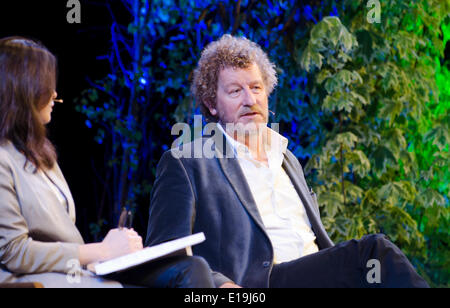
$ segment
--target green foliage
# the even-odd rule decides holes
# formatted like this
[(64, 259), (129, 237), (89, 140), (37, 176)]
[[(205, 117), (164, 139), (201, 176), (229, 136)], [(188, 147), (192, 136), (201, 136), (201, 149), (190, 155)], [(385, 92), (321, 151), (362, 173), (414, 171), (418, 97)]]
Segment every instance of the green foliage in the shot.
[(448, 206), (449, 190), (449, 136), (448, 95), (450, 88), (440, 74), (448, 74), (447, 68), (439, 65), (443, 58), (443, 46), (441, 29), (449, 26), (448, 5), (437, 5), (437, 1), (413, 1), (407, 4), (389, 3), (382, 5), (381, 24), (369, 24), (364, 19), (364, 11), (359, 7), (345, 14), (346, 27), (335, 17), (326, 17), (311, 29), (309, 41), (301, 57), (301, 67), (308, 71), (315, 82), (308, 92), (316, 96), (315, 102), (323, 113), (314, 115), (321, 128), (327, 128), (319, 136), (319, 153), (313, 154), (306, 167), (307, 172), (314, 171), (310, 178), (315, 187), (323, 213), (325, 226), (336, 242), (362, 236), (368, 233), (382, 232), (388, 235), (413, 261), (432, 285), (449, 286), (449, 210)]

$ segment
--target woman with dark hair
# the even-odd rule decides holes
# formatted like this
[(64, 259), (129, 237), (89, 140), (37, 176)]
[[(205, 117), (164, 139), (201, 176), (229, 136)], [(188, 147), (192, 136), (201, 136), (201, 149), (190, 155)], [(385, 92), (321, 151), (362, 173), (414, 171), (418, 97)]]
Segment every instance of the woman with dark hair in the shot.
[(75, 207), (69, 188), (57, 163), (57, 155), (54, 147), (48, 139), (45, 125), (51, 121), (52, 109), (56, 100), (56, 80), (57, 62), (55, 57), (41, 44), (35, 41), (19, 37), (0, 39), (0, 283), (40, 282), (46, 287), (120, 287), (124, 285), (155, 287), (212, 287), (213, 283), (208, 265), (203, 259), (196, 257), (170, 257), (135, 268), (115, 277), (120, 282), (100, 278), (85, 270), (81, 270), (79, 279), (73, 279), (74, 264), (85, 266), (137, 251), (143, 248), (142, 239), (133, 229), (115, 229), (110, 231), (101, 243), (85, 244), (75, 225)]

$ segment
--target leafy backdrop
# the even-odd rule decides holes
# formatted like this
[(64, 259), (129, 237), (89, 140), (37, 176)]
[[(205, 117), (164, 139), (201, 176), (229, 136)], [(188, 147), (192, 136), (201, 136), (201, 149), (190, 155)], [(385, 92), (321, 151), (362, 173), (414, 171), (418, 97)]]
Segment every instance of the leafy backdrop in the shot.
[[(270, 100), (270, 108), (276, 115), (270, 120), (280, 123), (280, 131), (290, 140), (289, 147), (304, 165), (309, 182), (317, 194), (325, 227), (335, 242), (356, 238), (368, 233), (384, 232), (404, 251), (420, 272), (433, 286), (449, 286), (449, 122), (450, 77), (448, 60), (444, 53), (449, 36), (450, 5), (448, 0), (374, 1), (289, 1), (246, 1), (122, 0), (119, 7), (105, 4), (114, 19), (110, 28), (111, 44), (109, 53), (101, 57), (109, 63), (110, 71), (101, 80), (90, 81), (90, 86), (79, 95), (77, 110), (86, 116), (86, 125), (96, 131), (96, 140), (105, 151), (105, 163), (99, 167), (99, 184), (103, 187), (96, 220), (91, 225), (92, 236), (97, 239), (114, 223), (121, 208), (127, 206), (137, 213), (139, 228), (145, 233), (146, 213), (156, 165), (163, 151), (167, 150), (173, 140), (169, 130), (175, 122), (192, 123), (193, 115), (199, 112), (189, 93), (189, 83), (197, 60), (206, 44), (226, 33), (245, 36), (261, 45), (278, 67), (279, 85)], [(379, 23), (372, 21), (375, 6), (373, 2), (380, 2)], [(131, 23), (122, 22), (124, 14), (130, 17)]]

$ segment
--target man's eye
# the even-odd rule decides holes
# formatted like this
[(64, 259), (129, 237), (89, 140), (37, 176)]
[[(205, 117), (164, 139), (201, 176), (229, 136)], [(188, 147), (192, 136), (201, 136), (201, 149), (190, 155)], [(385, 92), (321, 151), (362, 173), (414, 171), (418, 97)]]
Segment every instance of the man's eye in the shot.
[(229, 92), (231, 95), (235, 95), (239, 93), (240, 91), (240, 89), (234, 89)]

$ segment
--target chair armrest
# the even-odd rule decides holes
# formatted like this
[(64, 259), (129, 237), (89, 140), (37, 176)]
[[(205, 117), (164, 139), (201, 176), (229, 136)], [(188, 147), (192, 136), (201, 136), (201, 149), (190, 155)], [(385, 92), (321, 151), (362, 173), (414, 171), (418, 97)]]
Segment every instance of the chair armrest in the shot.
[(30, 282), (28, 283), (10, 283), (0, 284), (0, 289), (11, 288), (44, 288), (44, 287), (41, 283), (35, 282)]

